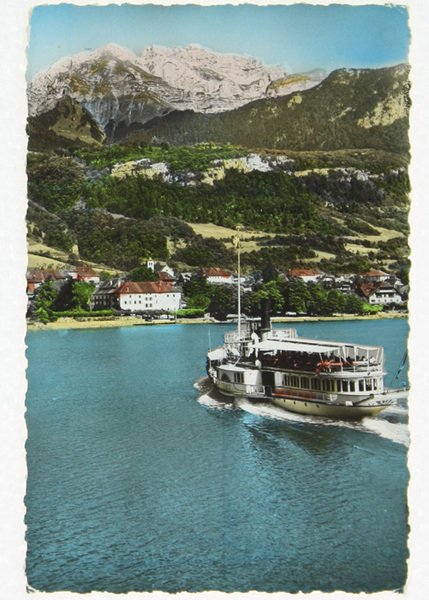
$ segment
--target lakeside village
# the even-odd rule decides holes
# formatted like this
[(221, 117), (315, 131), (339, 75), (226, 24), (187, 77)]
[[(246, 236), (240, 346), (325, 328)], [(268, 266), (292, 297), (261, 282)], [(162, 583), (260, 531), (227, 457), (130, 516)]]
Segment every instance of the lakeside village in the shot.
[[(223, 322), (236, 320), (238, 275), (220, 267), (203, 268), (190, 272), (179, 272), (168, 265), (149, 259), (146, 264), (127, 273), (113, 275), (105, 272), (98, 272), (86, 265), (60, 270), (36, 268), (27, 271), (28, 323), (48, 323), (66, 317), (71, 317), (79, 321), (104, 321), (127, 317), (141, 318), (145, 322), (170, 321), (200, 319)], [(407, 309), (408, 286), (394, 275), (375, 268), (358, 275), (347, 274), (334, 276), (312, 268), (293, 268), (281, 273), (272, 267), (262, 271), (240, 276), (241, 300), (241, 313), (247, 317), (259, 317), (261, 301), (268, 298), (273, 317), (294, 318), (309, 316), (382, 315), (388, 312), (405, 313)]]

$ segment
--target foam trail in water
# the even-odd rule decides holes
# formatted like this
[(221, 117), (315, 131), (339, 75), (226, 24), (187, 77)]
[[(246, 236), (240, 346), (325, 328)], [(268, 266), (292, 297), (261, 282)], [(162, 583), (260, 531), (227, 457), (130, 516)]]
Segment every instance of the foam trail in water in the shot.
[(394, 415), (397, 416), (402, 416), (405, 418), (407, 415), (407, 408), (404, 406), (397, 404), (399, 405), (392, 405), (388, 407), (384, 410), (382, 414), (386, 416)]
[[(368, 417), (359, 422), (330, 419), (290, 412), (269, 403), (254, 403), (245, 398), (238, 398), (231, 402), (226, 401), (224, 397), (219, 395), (208, 378), (202, 378), (193, 385), (202, 392), (198, 399), (199, 403), (214, 409), (231, 409), (236, 407), (246, 412), (263, 417), (290, 422), (322, 426), (347, 428), (378, 435), (393, 442), (409, 446), (409, 433), (406, 421), (407, 409), (401, 405), (393, 405), (387, 408), (377, 417)], [(389, 417), (399, 419), (403, 422), (389, 422)]]
[(229, 401), (223, 396), (216, 392), (212, 382), (208, 377), (205, 377), (200, 379), (194, 383), (194, 388), (198, 389), (201, 393), (197, 400), (201, 404), (211, 408), (218, 409), (230, 409), (234, 408), (233, 400)]
[(208, 377), (204, 377), (199, 379), (194, 383), (193, 387), (196, 389), (201, 390), (213, 388), (213, 384)]
[(199, 403), (210, 408), (217, 409), (228, 409), (230, 410), (234, 408), (234, 406), (232, 403), (224, 402), (220, 401), (213, 397), (208, 393), (206, 394), (202, 394), (198, 399)]
[(384, 438), (408, 447), (409, 443), (409, 432), (407, 424), (403, 423), (393, 423), (381, 418), (373, 419), (369, 418), (364, 420), (363, 425), (364, 430), (374, 433)]
[[(373, 418), (369, 417), (360, 422), (328, 419), (321, 417), (316, 417), (289, 412), (269, 404), (260, 404), (254, 405), (249, 401), (244, 399), (238, 401), (237, 404), (241, 409), (260, 416), (288, 421), (298, 422), (322, 426), (347, 428), (364, 432), (376, 434), (393, 442), (408, 446), (409, 442), (409, 435), (408, 428), (406, 423), (392, 423), (383, 418)], [(406, 416), (406, 410), (402, 407), (395, 407), (394, 413)]]

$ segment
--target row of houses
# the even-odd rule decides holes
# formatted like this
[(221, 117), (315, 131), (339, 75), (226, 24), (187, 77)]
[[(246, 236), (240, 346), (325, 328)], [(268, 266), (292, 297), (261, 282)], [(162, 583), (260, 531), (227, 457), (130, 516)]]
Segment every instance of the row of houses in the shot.
[(78, 267), (74, 269), (57, 270), (53, 269), (35, 269), (27, 271), (27, 297), (30, 305), (34, 299), (40, 286), (49, 281), (53, 283), (54, 287), (58, 292), (67, 281), (82, 281), (93, 284), (95, 287), (89, 308), (93, 310), (112, 309), (128, 312), (175, 312), (183, 305), (182, 296), (182, 289), (176, 285), (176, 279), (168, 272), (159, 273), (159, 281), (135, 282), (127, 280), (125, 275), (101, 281), (99, 275), (90, 267)]
[(383, 306), (404, 304), (408, 293), (408, 288), (397, 278), (386, 272), (376, 269), (372, 269), (358, 276), (352, 275), (342, 275), (336, 276), (328, 274), (312, 269), (290, 269), (287, 273), (288, 279), (299, 279), (306, 283), (318, 283), (330, 288), (335, 288), (343, 293), (350, 294), (355, 294), (363, 299), (371, 305), (381, 305)]
[[(346, 274), (335, 276), (313, 268), (292, 268), (281, 274), (288, 279), (298, 279), (306, 283), (322, 283), (326, 284), (335, 283), (355, 280), (356, 276), (352, 274)], [(237, 276), (224, 268), (205, 268), (201, 269), (201, 274), (206, 278), (209, 283), (216, 284), (234, 284), (237, 280)], [(377, 283), (383, 283), (392, 279), (392, 275), (381, 270), (373, 269), (360, 275), (360, 279), (370, 282)]]
[[(372, 269), (358, 276), (351, 274), (337, 276), (325, 273), (319, 270), (310, 268), (293, 268), (284, 273), (280, 273), (287, 281), (299, 280), (306, 284), (313, 283), (320, 284), (327, 288), (334, 288), (346, 294), (356, 294), (372, 305), (381, 305), (386, 306), (394, 304), (399, 305), (404, 303), (407, 297), (408, 289), (400, 280), (388, 273), (377, 269)], [(201, 271), (202, 275), (207, 279), (208, 283), (230, 285), (237, 284), (237, 276), (224, 269), (218, 268), (208, 268)], [(252, 279), (242, 277), (241, 281), (244, 285), (252, 283)]]
[[(100, 281), (100, 277), (91, 267), (83, 266), (58, 271), (51, 269), (35, 269), (27, 273), (27, 293), (30, 300), (35, 296), (38, 287), (48, 280), (56, 282), (56, 287), (61, 286), (61, 280), (72, 280), (89, 282), (95, 285), (90, 306), (91, 310), (112, 309), (128, 312), (173, 313), (186, 306), (180, 284), (188, 279), (197, 275), (204, 277), (210, 285), (237, 285), (238, 281), (237, 275), (223, 268), (207, 268), (191, 273), (176, 273), (167, 265), (162, 265), (149, 260), (146, 265), (157, 273), (158, 281), (148, 281), (140, 282), (127, 280), (126, 274)], [(283, 276), (290, 281), (299, 280), (306, 284), (311, 283), (318, 283), (330, 288), (334, 288), (346, 294), (355, 294), (365, 299), (369, 304), (386, 306), (404, 304), (407, 294), (407, 288), (396, 278), (385, 272), (374, 269), (357, 277), (353, 275), (333, 276), (314, 269), (289, 269)], [(252, 284), (260, 278), (260, 272), (240, 279), (244, 289), (252, 289)]]
[(38, 289), (41, 285), (47, 281), (57, 281), (69, 279), (79, 281), (83, 281), (97, 285), (100, 281), (100, 275), (89, 266), (84, 265), (76, 267), (63, 269), (54, 269), (50, 268), (46, 269), (42, 268), (29, 269), (27, 272), (27, 293), (31, 293)]

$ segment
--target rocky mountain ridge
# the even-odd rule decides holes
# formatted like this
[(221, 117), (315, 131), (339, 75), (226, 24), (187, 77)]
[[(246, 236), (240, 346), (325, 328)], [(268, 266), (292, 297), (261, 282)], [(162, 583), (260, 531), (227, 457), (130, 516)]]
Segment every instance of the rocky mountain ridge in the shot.
[(203, 113), (218, 112), (234, 109), (256, 99), (283, 95), (291, 91), (316, 85), (324, 76), (322, 70), (290, 77), (279, 67), (266, 66), (256, 59), (230, 54), (220, 54), (192, 44), (184, 48), (165, 48), (152, 46), (144, 50), (141, 57), (113, 43), (93, 51), (80, 53), (61, 60), (48, 69), (36, 75), (28, 86), (29, 117), (34, 117), (54, 109), (58, 102), (66, 96), (82, 105), (110, 138), (119, 137), (122, 129), (131, 127), (134, 123), (143, 124), (155, 117), (162, 116), (174, 110), (190, 110)]
[(280, 66), (267, 66), (255, 58), (229, 54), (222, 54), (210, 51), (196, 44), (191, 44), (182, 48), (175, 47), (171, 48), (156, 46), (146, 47), (141, 56), (141, 61), (147, 71), (163, 80), (183, 94), (181, 103), (173, 102), (176, 109), (185, 110), (190, 109), (196, 112), (209, 113), (223, 112), (237, 108), (254, 100), (287, 94), (298, 89), (303, 90), (318, 84), (327, 74), (318, 69), (307, 74), (288, 75)]
[(144, 125), (139, 133), (129, 139), (134, 141), (155, 139), (159, 142), (165, 142), (177, 145), (190, 145), (207, 141), (223, 144), (234, 144), (250, 148), (290, 149), (299, 150), (326, 150), (360, 148), (374, 148), (395, 152), (408, 152), (409, 65), (398, 66), (378, 69), (340, 69), (332, 73), (316, 87), (284, 96), (256, 101), (234, 110), (215, 114), (198, 114), (191, 111), (172, 112), (162, 119), (156, 118)]
[(106, 136), (103, 130), (84, 107), (67, 96), (63, 96), (53, 108), (37, 116), (29, 117), (27, 124), (27, 132), (29, 136), (29, 150), (36, 151), (40, 150), (53, 149), (57, 147), (68, 148), (78, 145), (90, 147), (102, 146), (106, 140)]
[(165, 98), (174, 99), (177, 92), (160, 79), (145, 71), (133, 53), (114, 45), (109, 45), (92, 52), (80, 53), (69, 59), (63, 59), (44, 72), (40, 73), (29, 83), (28, 92), (29, 116), (33, 117), (54, 109), (60, 100), (67, 97), (83, 106), (108, 136), (112, 135), (118, 126), (129, 126), (135, 122), (143, 123), (154, 117), (170, 112), (174, 107)]
[(212, 52), (195, 45), (179, 48), (148, 47), (140, 56), (118, 46), (111, 44), (95, 51), (82, 53), (61, 61), (33, 79), (28, 88), (30, 147), (36, 149), (130, 142), (158, 143), (163, 142), (181, 145), (209, 142), (238, 145), (250, 148), (321, 150), (353, 148), (376, 148), (396, 152), (408, 151), (409, 69), (407, 65), (377, 69), (339, 69), (323, 79), (323, 73), (317, 70), (306, 75), (287, 75), (277, 67), (266, 67), (255, 59)]

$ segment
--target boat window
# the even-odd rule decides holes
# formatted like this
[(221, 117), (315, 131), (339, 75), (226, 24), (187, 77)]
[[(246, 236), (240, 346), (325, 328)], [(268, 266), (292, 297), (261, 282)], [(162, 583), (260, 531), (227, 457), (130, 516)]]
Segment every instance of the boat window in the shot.
[(337, 387), (337, 391), (340, 392), (341, 390), (341, 380), (337, 380), (336, 385)]
[(321, 383), (320, 379), (317, 379), (315, 378), (311, 380), (311, 389), (316, 390), (321, 390)]
[(378, 388), (378, 383), (377, 379), (374, 379), (373, 382), (373, 390), (377, 390)]
[(336, 382), (329, 380), (323, 380), (323, 391), (334, 391), (334, 383)]
[(354, 381), (350, 381), (350, 391), (353, 392), (355, 391), (355, 383)]
[(364, 382), (363, 380), (359, 380), (359, 391), (364, 391)]
[(342, 383), (342, 391), (344, 392), (348, 392), (348, 382), (347, 380), (343, 380)]
[(290, 385), (290, 376), (287, 374), (286, 373), (283, 377), (283, 385), (286, 387)]
[(301, 388), (309, 389), (310, 385), (309, 384), (309, 378), (307, 377), (301, 377)]
[(237, 383), (242, 383), (243, 381), (243, 373), (239, 372), (235, 372), (237, 373), (234, 373), (234, 382)]
[(368, 379), (365, 381), (366, 385), (366, 391), (371, 391), (372, 389), (372, 380), (370, 379)]
[(299, 387), (299, 377), (297, 376), (291, 376), (291, 386), (294, 387)]

